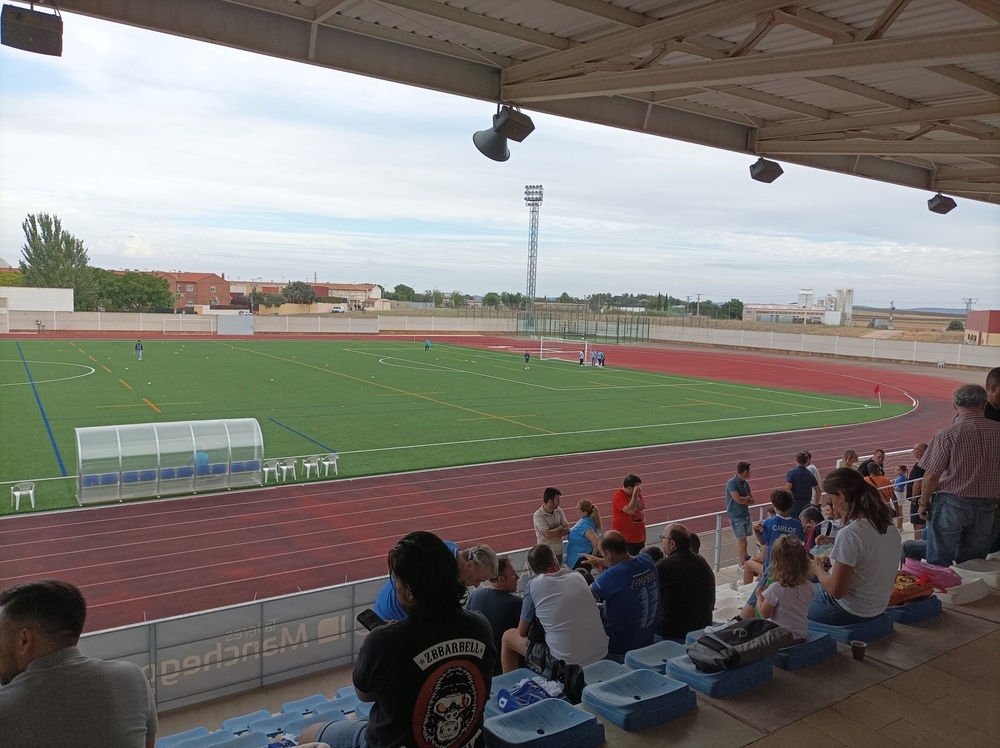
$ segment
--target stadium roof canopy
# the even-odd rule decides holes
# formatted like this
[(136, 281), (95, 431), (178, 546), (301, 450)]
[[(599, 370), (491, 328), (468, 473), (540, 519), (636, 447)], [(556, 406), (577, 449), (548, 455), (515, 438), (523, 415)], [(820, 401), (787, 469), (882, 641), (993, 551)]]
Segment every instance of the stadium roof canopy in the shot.
[[(1000, 204), (1000, 2), (994, 0), (504, 0), (58, 0), (62, 10), (282, 58), (594, 123)], [(492, 108), (483, 113), (487, 128)]]

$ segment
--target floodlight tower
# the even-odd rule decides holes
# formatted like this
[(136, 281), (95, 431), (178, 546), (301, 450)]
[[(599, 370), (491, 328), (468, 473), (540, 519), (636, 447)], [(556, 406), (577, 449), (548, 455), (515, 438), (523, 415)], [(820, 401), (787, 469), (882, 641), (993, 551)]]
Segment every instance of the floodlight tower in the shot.
[(543, 185), (525, 185), (525, 203), (528, 207), (530, 212), (529, 223), (529, 243), (525, 305), (526, 317), (526, 332), (534, 332), (534, 312), (537, 260), (539, 211), (543, 198)]

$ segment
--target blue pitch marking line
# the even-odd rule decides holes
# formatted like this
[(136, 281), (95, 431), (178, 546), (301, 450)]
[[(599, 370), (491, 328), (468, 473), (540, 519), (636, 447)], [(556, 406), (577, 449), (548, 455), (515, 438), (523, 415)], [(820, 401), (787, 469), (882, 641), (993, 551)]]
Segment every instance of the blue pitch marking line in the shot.
[(48, 419), (41, 401), (40, 397), (19, 343), (15, 341), (21, 358), (34, 393), (37, 405), (46, 428), (61, 472), (64, 477), (68, 475)]
[(267, 419), (280, 427), (281, 427), (295, 434), (320, 447), (330, 453), (335, 453), (336, 450), (315, 440), (308, 436), (272, 418)]

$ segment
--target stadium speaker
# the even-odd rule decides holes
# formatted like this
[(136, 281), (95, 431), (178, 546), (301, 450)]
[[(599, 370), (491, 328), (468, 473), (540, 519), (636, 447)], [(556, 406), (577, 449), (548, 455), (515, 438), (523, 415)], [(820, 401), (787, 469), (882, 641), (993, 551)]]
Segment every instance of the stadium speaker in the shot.
[(534, 126), (530, 118), (518, 110), (509, 106), (501, 105), (493, 118), (493, 124), (492, 128), (476, 132), (473, 137), (474, 143), (482, 154), (495, 161), (503, 162), (509, 160), (510, 154), (507, 144), (508, 139), (521, 142), (534, 130)]
[(932, 212), (940, 214), (946, 214), (958, 206), (955, 200), (951, 198), (938, 193), (928, 201), (928, 209)]
[(0, 44), (36, 53), (54, 56), (62, 56), (62, 45), (63, 23), (61, 16), (44, 13), (11, 5), (4, 5), (0, 17)]
[(784, 173), (779, 163), (767, 160), (762, 157), (755, 163), (750, 166), (750, 172), (751, 178), (757, 181), (767, 183), (771, 183)]

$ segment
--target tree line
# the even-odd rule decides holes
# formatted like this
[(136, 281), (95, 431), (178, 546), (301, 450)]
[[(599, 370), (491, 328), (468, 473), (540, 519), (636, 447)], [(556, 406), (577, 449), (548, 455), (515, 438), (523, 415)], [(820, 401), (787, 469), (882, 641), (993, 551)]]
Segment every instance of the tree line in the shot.
[[(175, 300), (168, 280), (151, 274), (132, 272), (118, 273), (90, 266), (88, 254), (81, 240), (64, 230), (59, 217), (43, 213), (29, 215), (22, 225), (25, 237), (20, 264), (21, 275), (0, 272), (0, 284), (5, 283), (37, 287), (74, 288), (74, 307), (78, 311), (108, 310), (113, 311), (139, 311), (173, 308)], [(559, 303), (577, 305), (598, 313), (613, 309), (640, 309), (649, 314), (676, 315), (698, 314), (705, 316), (740, 319), (744, 304), (736, 297), (720, 304), (709, 300), (682, 299), (662, 293), (598, 293), (577, 298), (564, 291), (557, 299)], [(248, 297), (234, 299), (237, 305), (275, 307), (284, 303), (311, 304), (316, 301), (344, 302), (340, 297), (318, 298), (312, 285), (302, 280), (288, 283), (279, 294), (266, 294), (254, 289)], [(464, 306), (472, 297), (458, 290), (446, 293), (434, 288), (420, 293), (408, 285), (397, 283), (391, 291), (381, 285), (383, 298), (396, 301), (432, 304), (435, 308)], [(491, 291), (483, 295), (483, 306), (491, 308), (524, 309), (526, 300), (523, 292)]]

